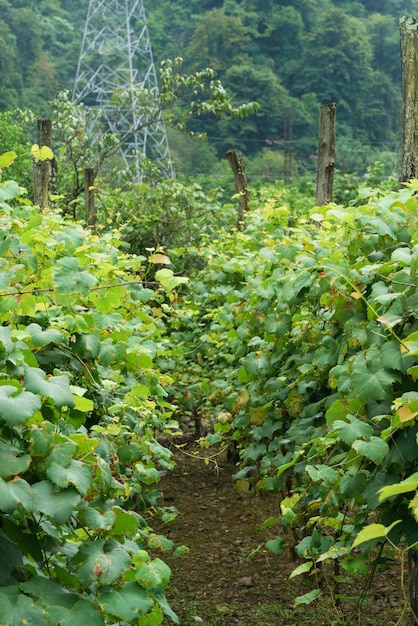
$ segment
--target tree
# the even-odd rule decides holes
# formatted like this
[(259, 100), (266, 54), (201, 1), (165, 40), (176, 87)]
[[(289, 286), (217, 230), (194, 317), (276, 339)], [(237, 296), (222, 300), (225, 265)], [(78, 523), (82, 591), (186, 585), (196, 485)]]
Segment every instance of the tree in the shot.
[(218, 150), (224, 151), (231, 148), (238, 148), (248, 154), (253, 154), (260, 148), (276, 141), (282, 137), (284, 113), (286, 107), (289, 102), (289, 96), (287, 91), (281, 84), (279, 79), (271, 67), (253, 65), (249, 63), (232, 65), (226, 73), (225, 78), (234, 97), (238, 102), (257, 93), (259, 97), (259, 109), (256, 115), (249, 117), (245, 121), (223, 120), (218, 125), (218, 129), (224, 140), (222, 144), (218, 145)]
[[(17, 58), (16, 39), (12, 33), (7, 23), (0, 19), (0, 74), (2, 85), (0, 96), (0, 109), (4, 109), (15, 105), (17, 101), (17, 89), (19, 85), (19, 77), (15, 75), (15, 69), (17, 62)], [(0, 12), (2, 7), (0, 5)]]
[(339, 120), (357, 126), (363, 122), (363, 110), (373, 84), (372, 60), (373, 53), (364, 24), (360, 19), (349, 16), (341, 9), (333, 9), (323, 16), (311, 33), (307, 36), (296, 83), (296, 96), (312, 91), (316, 94), (321, 103), (337, 102)]
[(277, 74), (283, 79), (290, 77), (293, 73), (301, 50), (303, 46), (304, 26), (300, 11), (291, 6), (285, 6), (283, 7), (274, 7), (269, 15), (264, 16), (263, 22), (260, 26), (261, 31), (257, 42), (263, 55), (270, 58), (274, 61), (274, 67)]
[(243, 63), (249, 59), (249, 47), (250, 37), (239, 17), (227, 15), (223, 9), (215, 9), (202, 15), (197, 24), (188, 49), (188, 53), (193, 68), (209, 66), (222, 75), (225, 70), (225, 60), (228, 59), (228, 64)]

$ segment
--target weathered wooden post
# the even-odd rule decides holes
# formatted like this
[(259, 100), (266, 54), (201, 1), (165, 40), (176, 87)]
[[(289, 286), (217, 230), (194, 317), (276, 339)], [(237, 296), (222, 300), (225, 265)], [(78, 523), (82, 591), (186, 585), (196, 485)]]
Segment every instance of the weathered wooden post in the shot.
[(85, 217), (86, 225), (93, 227), (96, 225), (97, 215), (95, 203), (95, 184), (96, 172), (94, 168), (89, 167), (84, 169), (84, 182), (85, 204)]
[(231, 166), (234, 176), (236, 189), (238, 194), (238, 220), (237, 225), (240, 230), (244, 230), (246, 225), (245, 222), (245, 215), (249, 207), (250, 196), (247, 185), (247, 179), (245, 173), (245, 167), (242, 160), (238, 156), (236, 150), (230, 150), (225, 154)]
[[(52, 161), (48, 159), (46, 160), (36, 160), (34, 166), (34, 204), (38, 205), (43, 210), (49, 207), (49, 198), (50, 184), (52, 173)], [(50, 148), (52, 147), (52, 123), (51, 119), (37, 119), (37, 142), (40, 148), (46, 146)]]
[(402, 79), (403, 99), (403, 130), (402, 153), (402, 169), (400, 179), (402, 183), (413, 178), (418, 178), (418, 106), (418, 23), (417, 19), (410, 17), (402, 17), (400, 20), (400, 36)]
[[(411, 179), (418, 178), (418, 19), (403, 16), (400, 20), (400, 37), (403, 105), (402, 109), (403, 119), (402, 168), (399, 182), (405, 182)], [(408, 567), (410, 614), (410, 626), (418, 626), (418, 551), (411, 547), (408, 551)]]
[(316, 202), (319, 207), (333, 201), (333, 189), (335, 158), (335, 142), (336, 134), (335, 130), (336, 112), (336, 103), (321, 105), (320, 112), (318, 138), (318, 153), (317, 172), (316, 195)]

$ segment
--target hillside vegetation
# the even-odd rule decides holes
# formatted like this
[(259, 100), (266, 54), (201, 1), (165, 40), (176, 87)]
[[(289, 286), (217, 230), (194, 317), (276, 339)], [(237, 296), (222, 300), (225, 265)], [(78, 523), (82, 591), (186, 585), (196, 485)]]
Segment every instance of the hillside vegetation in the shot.
[[(318, 106), (334, 100), (338, 108), (338, 167), (343, 171), (363, 170), (379, 156), (390, 169), (394, 167), (399, 147), (400, 105), (400, 82), (398, 21), (403, 14), (418, 15), (418, 0), (386, 0), (381, 2), (328, 0), (233, 1), (199, 2), (179, 0), (174, 9), (168, 0), (156, 0), (145, 5), (156, 64), (167, 58), (184, 57), (186, 72), (209, 66), (213, 68), (238, 102), (257, 100), (261, 106), (259, 113), (243, 123), (208, 120), (202, 117), (191, 126), (192, 130), (208, 132), (209, 146), (199, 164), (194, 148), (172, 132), (171, 140), (179, 169), (193, 176), (210, 170), (216, 159), (223, 156), (226, 149), (237, 148), (249, 159), (259, 158), (253, 172), (269, 169), (275, 178), (281, 178), (284, 124), (292, 126), (295, 174), (312, 169), (316, 146)], [(29, 107), (39, 114), (48, 112), (48, 101), (54, 98), (59, 90), (72, 89), (88, 6), (87, 0), (80, 0), (75, 8), (69, 0), (41, 0), (37, 2), (0, 0), (0, 74), (2, 85), (0, 108)], [(189, 150), (194, 150), (194, 158), (188, 159)]]
[[(117, 138), (105, 134), (92, 142), (84, 106), (74, 104), (65, 88), (71, 88), (88, 1), (43, 0), (32, 2), (0, 0), (0, 70), (3, 80), (0, 121), (0, 622), (8, 626), (62, 626), (126, 624), (144, 626), (179, 621), (166, 595), (177, 556), (186, 556), (187, 548), (170, 540), (164, 530), (179, 512), (163, 500), (159, 481), (175, 464), (167, 442), (187, 431), (205, 450), (202, 455), (208, 464), (224, 454), (235, 463), (234, 485), (238, 493), (256, 493), (276, 504), (263, 524), (269, 539), (246, 555), (248, 568), (260, 550), (273, 561), (285, 548), (295, 561), (289, 577), (298, 581), (293, 608), (331, 607), (332, 626), (360, 623), (374, 574), (396, 566), (403, 615), (418, 611), (413, 575), (409, 595), (406, 584), (407, 566), (418, 569), (418, 425), (418, 262), (417, 179), (399, 185), (385, 175), (385, 168), (394, 163), (399, 136), (398, 10), (418, 9), (415, 2), (333, 2), (329, 0), (213, 2), (154, 2), (147, 12), (157, 61), (180, 53), (185, 62), (165, 62), (161, 100), (186, 129), (207, 132), (208, 143), (195, 143), (172, 127), (169, 134), (182, 173), (178, 180), (164, 180), (150, 163), (140, 183), (120, 163)], [(223, 188), (226, 148), (233, 147), (244, 153), (250, 176), (269, 165), (270, 179), (280, 178), (284, 125), (292, 123), (295, 175), (314, 168), (318, 103), (331, 99), (338, 102), (339, 167), (363, 172), (340, 177), (335, 189), (335, 203), (315, 207), (307, 175), (293, 187), (280, 182), (254, 185), (244, 223), (238, 222), (234, 189)], [(44, 211), (33, 202), (33, 171), (56, 160), (58, 167)], [(30, 144), (38, 113), (54, 113), (54, 150)], [(86, 191), (95, 193), (97, 215), (87, 228), (83, 180), (84, 167), (109, 160)], [(216, 188), (208, 192), (191, 177), (197, 165), (216, 177)], [(231, 100), (213, 76), (208, 64), (231, 90)]]

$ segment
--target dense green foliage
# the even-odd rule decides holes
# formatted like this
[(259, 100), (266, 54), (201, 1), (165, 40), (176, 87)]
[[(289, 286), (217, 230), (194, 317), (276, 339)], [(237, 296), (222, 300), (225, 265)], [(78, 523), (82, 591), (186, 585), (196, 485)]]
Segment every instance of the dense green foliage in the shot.
[(153, 272), (153, 284), (147, 280), (147, 266), (160, 267), (168, 261), (154, 255), (147, 259), (126, 253), (117, 230), (96, 236), (55, 212), (41, 213), (25, 199), (24, 190), (15, 183), (7, 180), (0, 184), (1, 223), (0, 378), (0, 554), (0, 599), (2, 623), (47, 626), (54, 624), (107, 623), (160, 624), (164, 612), (177, 622), (163, 593), (171, 574), (160, 554), (174, 549), (173, 543), (151, 530), (153, 516), (169, 521), (177, 512), (159, 505), (159, 473), (172, 467), (171, 453), (157, 442), (157, 436), (176, 427), (172, 417), (173, 408), (167, 401), (167, 388), (172, 378), (161, 373), (156, 363), (164, 351), (161, 317), (164, 309), (169, 307), (170, 291), (183, 281), (165, 268)]
[[(321, 567), (337, 600), (342, 577), (367, 573), (417, 542), (417, 363), (418, 341), (416, 180), (397, 193), (392, 178), (380, 185), (386, 166), (395, 163), (400, 99), (398, 20), (401, 12), (418, 13), (417, 1), (343, 2), (339, 0), (176, 2), (175, 12), (166, 0), (156, 0), (147, 10), (156, 60), (183, 55), (186, 74), (176, 73), (170, 61), (163, 64), (162, 82), (174, 79), (163, 98), (172, 112), (174, 153), (187, 177), (202, 172), (224, 176), (216, 161), (231, 146), (246, 154), (250, 177), (282, 178), (283, 127), (292, 123), (294, 160), (301, 173), (314, 167), (318, 105), (329, 100), (338, 101), (338, 164), (342, 171), (364, 170), (367, 188), (358, 193), (359, 177), (349, 173), (336, 183), (336, 204), (314, 208), (310, 196), (278, 184), (254, 192), (245, 232), (236, 229), (233, 207), (222, 205), (218, 190), (206, 194), (199, 185), (153, 179), (151, 184), (136, 185), (114, 163), (97, 183), (97, 234), (82, 228), (83, 167), (101, 162), (118, 144), (111, 136), (92, 146), (85, 127), (85, 114), (62, 92), (53, 104), (45, 104), (64, 88), (71, 88), (88, 3), (59, 0), (0, 0), (1, 151), (16, 151), (0, 158), (14, 182), (1, 178), (0, 303), (0, 598), (2, 623), (61, 624), (160, 623), (164, 613), (177, 621), (164, 596), (171, 573), (160, 556), (175, 546), (151, 529), (154, 515), (169, 520), (176, 512), (159, 506), (158, 479), (173, 464), (169, 452), (157, 442), (159, 434), (175, 429), (174, 409), (202, 417), (213, 431), (202, 443), (234, 447), (239, 459), (236, 477), (238, 490), (259, 489), (281, 495), (280, 512), (266, 524), (278, 524), (278, 537), (267, 546), (278, 554), (286, 541), (304, 562), (293, 573), (315, 579)], [(31, 188), (34, 113), (54, 112), (59, 170), (55, 209), (41, 214), (26, 198), (23, 186)], [(213, 79), (212, 70), (196, 71), (211, 65), (237, 102), (260, 101), (258, 113), (238, 121), (234, 115), (213, 119), (217, 104), (233, 110), (220, 82), (210, 82), (207, 108), (194, 101), (199, 117), (187, 120), (191, 94), (201, 78)], [(191, 144), (175, 125), (209, 136), (207, 144)], [(309, 602), (321, 596), (319, 587), (295, 602)], [(178, 273), (186, 269), (191, 275), (190, 287)], [(386, 164), (374, 163), (377, 152)]]
[[(172, 335), (183, 349), (183, 366), (173, 365), (179, 398), (185, 398), (184, 409), (205, 416), (217, 415), (213, 433), (207, 436), (207, 442), (238, 447), (240, 463), (236, 476), (238, 489), (256, 488), (282, 494), (278, 517), (268, 522), (281, 525), (280, 537), (268, 546), (278, 553), (286, 541), (305, 562), (294, 573), (308, 575), (314, 580), (326, 562), (338, 564), (343, 570), (332, 569), (328, 583), (338, 598), (338, 585), (347, 575), (368, 573), (369, 552), (387, 536), (400, 550), (417, 542), (416, 506), (418, 394), (416, 390), (417, 368), (418, 308), (416, 275), (418, 247), (416, 183), (398, 193), (369, 192), (359, 207), (331, 205), (291, 214), (284, 195), (272, 192), (259, 199), (258, 207), (250, 213), (246, 232), (220, 232), (218, 238), (203, 247), (207, 265), (190, 287), (191, 291), (173, 325)], [(302, 602), (320, 597), (321, 589), (314, 589)], [(363, 547), (361, 555), (351, 552), (352, 542)], [(380, 524), (364, 530), (369, 519)], [(407, 479), (407, 483), (383, 489)]]
[[(216, 155), (222, 158), (226, 149), (236, 148), (252, 159), (263, 149), (277, 154), (283, 151), (284, 124), (292, 123), (294, 160), (299, 174), (313, 167), (312, 157), (316, 152), (318, 105), (325, 102), (336, 100), (339, 138), (337, 164), (343, 171), (363, 170), (378, 156), (392, 169), (397, 150), (400, 122), (400, 78), (398, 20), (403, 14), (418, 15), (418, 0), (388, 0), (384, 2), (326, 0), (265, 2), (227, 0), (212, 2), (194, 2), (179, 0), (174, 9), (168, 0), (156, 0), (145, 4), (154, 55), (157, 65), (166, 58), (184, 57), (186, 72), (211, 66), (239, 103), (257, 99), (261, 105), (259, 113), (242, 124), (229, 120), (218, 121), (202, 118), (190, 126), (191, 130), (208, 132), (212, 158), (203, 166), (189, 157), (187, 145), (178, 153), (175, 136), (172, 138), (177, 170), (194, 175), (210, 172), (216, 162)], [(2, 83), (0, 108), (28, 107), (38, 114), (50, 114), (46, 102), (53, 99), (61, 89), (72, 90), (89, 1), (81, 0), (76, 4), (65, 0), (0, 1), (0, 76)], [(283, 178), (281, 165), (276, 162), (272, 175), (275, 179)]]

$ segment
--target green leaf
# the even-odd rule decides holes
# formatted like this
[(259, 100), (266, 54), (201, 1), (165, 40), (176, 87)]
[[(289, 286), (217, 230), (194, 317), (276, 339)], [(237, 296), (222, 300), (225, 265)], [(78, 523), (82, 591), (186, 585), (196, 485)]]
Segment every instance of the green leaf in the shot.
[(310, 604), (317, 599), (322, 595), (321, 591), (317, 589), (303, 595), (297, 597), (294, 602), (293, 607), (296, 608), (297, 606), (304, 605), (308, 605)]
[(365, 472), (359, 471), (355, 471), (353, 474), (351, 471), (347, 471), (341, 479), (339, 488), (341, 493), (347, 498), (351, 498), (360, 495), (363, 491), (365, 487), (366, 481), (366, 476)]
[(76, 394), (73, 394), (73, 398), (75, 405), (74, 404), (74, 409), (83, 413), (87, 413), (93, 411), (94, 407), (94, 402), (88, 398), (83, 397)]
[(369, 441), (357, 440), (353, 442), (352, 447), (356, 451), (363, 456), (372, 461), (377, 465), (380, 465), (386, 456), (389, 452), (389, 447), (387, 443), (382, 439), (378, 437), (372, 436)]
[(19, 549), (22, 553), (30, 555), (35, 561), (42, 561), (44, 557), (40, 542), (36, 534), (28, 532), (23, 528), (11, 521), (10, 517), (4, 516), (2, 522), (4, 531), (7, 535)]
[(71, 462), (65, 467), (55, 462), (51, 462), (48, 467), (46, 473), (51, 482), (59, 487), (64, 488), (73, 485), (81, 495), (85, 495), (90, 488), (92, 483), (92, 478), (91, 471), (85, 463), (77, 460), (71, 460)]
[(291, 573), (289, 577), (289, 579), (291, 579), (295, 577), (310, 571), (311, 570), (313, 566), (313, 562), (311, 561), (307, 561), (294, 569)]
[(106, 623), (99, 613), (95, 605), (91, 602), (85, 599), (80, 599), (70, 608), (66, 609), (61, 606), (55, 606), (47, 607), (52, 624), (60, 624), (60, 626), (79, 626), (82, 624), (88, 624), (88, 626), (105, 626)]
[(65, 406), (72, 408), (76, 405), (71, 392), (69, 377), (65, 375), (47, 377), (43, 369), (30, 367), (25, 369), (25, 385), (28, 390), (36, 394), (39, 394), (52, 399), (57, 407), (61, 407)]
[(157, 551), (162, 553), (172, 552), (175, 546), (174, 542), (162, 535), (158, 535), (154, 533), (151, 533), (148, 538), (147, 544), (149, 549), (153, 551)]
[(66, 467), (69, 465), (76, 452), (77, 447), (74, 441), (68, 440), (62, 441), (62, 437), (57, 439), (63, 443), (56, 443), (53, 447), (49, 455), (48, 460), (49, 463), (56, 463), (61, 466)]
[(40, 409), (42, 405), (39, 396), (29, 391), (24, 391), (20, 393), (18, 389), (14, 386), (8, 385), (0, 386), (0, 418), (6, 422), (10, 426), (16, 426), (21, 424), (27, 419), (33, 416), (36, 410)]
[(356, 358), (353, 367), (353, 388), (355, 392), (360, 400), (383, 400), (391, 397), (392, 391), (392, 385), (395, 381), (395, 377), (381, 365), (381, 361), (377, 359), (372, 362), (367, 362), (363, 354), (359, 354)]
[[(151, 596), (155, 598), (166, 615), (171, 619), (174, 624), (180, 624), (179, 619), (175, 612), (171, 608), (168, 603), (163, 589), (159, 588), (160, 589), (153, 589), (150, 593)], [(143, 623), (140, 620), (139, 624), (142, 626)]]
[(302, 270), (297, 276), (294, 282), (294, 287), (296, 295), (304, 288), (312, 284), (313, 278), (312, 273), (306, 270)]
[(70, 487), (60, 491), (56, 490), (51, 482), (45, 480), (37, 483), (32, 486), (34, 501), (34, 509), (47, 515), (58, 524), (65, 524), (74, 513), (81, 499), (80, 495), (74, 488)]
[(118, 543), (114, 541), (108, 542), (104, 539), (98, 539), (95, 541), (90, 541), (81, 546), (77, 553), (71, 561), (71, 565), (76, 568), (78, 578), (83, 584), (88, 586), (95, 583), (103, 585), (110, 585), (125, 574), (131, 564), (131, 558), (124, 548)]
[(42, 603), (47, 609), (52, 624), (59, 624), (63, 626), (80, 626), (80, 624), (88, 624), (92, 626), (104, 626), (105, 622), (99, 614), (98, 610), (92, 602), (81, 597), (75, 593), (69, 593), (57, 584), (45, 578), (40, 577), (36, 577), (22, 585), (22, 589), (27, 593), (38, 598), (38, 603)]
[(389, 485), (382, 487), (379, 491), (379, 502), (381, 502), (387, 498), (414, 491), (418, 490), (418, 472), (415, 473), (399, 483)]
[(109, 534), (113, 537), (124, 537), (135, 536), (138, 530), (138, 520), (137, 516), (133, 512), (125, 511), (119, 507), (114, 507), (113, 511), (115, 515), (115, 520), (112, 528)]
[[(139, 616), (138, 621), (138, 626), (154, 626), (158, 624), (162, 624), (164, 616), (161, 608), (158, 604), (154, 604), (153, 609), (146, 614)], [(174, 622), (177, 623), (179, 622)]]
[(16, 581), (13, 575), (14, 571), (23, 564), (21, 552), (12, 540), (0, 529), (0, 587), (12, 584)]
[(369, 440), (373, 433), (373, 429), (370, 425), (350, 414), (346, 416), (346, 421), (335, 420), (333, 423), (333, 429), (337, 431), (342, 440), (348, 445), (352, 445), (353, 442), (361, 438), (367, 440)]
[(42, 347), (51, 343), (60, 343), (63, 337), (62, 333), (58, 329), (49, 328), (44, 330), (42, 327), (35, 323), (33, 323), (26, 327), (26, 331), (30, 334), (34, 346), (38, 347)]
[(43, 608), (39, 607), (33, 599), (23, 594), (18, 593), (15, 595), (8, 594), (2, 591), (0, 593), (0, 599), (1, 613), (0, 617), (2, 625), (9, 626), (49, 626), (50, 622), (47, 613)]
[(9, 443), (1, 442), (0, 440), (0, 478), (7, 478), (24, 473), (29, 467), (31, 463), (31, 455), (25, 454), (18, 448)]
[(276, 537), (278, 538), (267, 540), (266, 542), (266, 548), (275, 554), (278, 555), (282, 554), (283, 550), (283, 546), (285, 545), (285, 540), (280, 537)]
[(22, 194), (24, 190), (14, 181), (6, 181), (0, 184), (0, 202), (2, 201), (14, 199)]
[(139, 584), (145, 589), (153, 589), (160, 586), (165, 587), (168, 583), (171, 575), (171, 571), (168, 565), (158, 558), (157, 558), (149, 562), (142, 563), (136, 570), (135, 577)]
[(31, 455), (34, 457), (45, 457), (51, 452), (55, 441), (55, 429), (53, 423), (44, 420), (39, 426), (33, 425), (30, 432), (30, 445)]
[(335, 483), (338, 480), (339, 476), (338, 472), (334, 469), (326, 465), (316, 465), (315, 467), (307, 465), (305, 469), (311, 479), (315, 482), (322, 482), (327, 485)]
[(401, 522), (399, 520), (394, 522), (388, 527), (378, 523), (371, 524), (362, 529), (358, 534), (355, 539), (352, 545), (352, 549), (366, 542), (377, 539), (386, 538), (387, 536), (394, 526)]
[(355, 574), (359, 573), (364, 576), (368, 574), (368, 569), (367, 556), (363, 555), (356, 555), (356, 556), (349, 554), (341, 560), (341, 565), (345, 570), (351, 574)]
[(136, 623), (139, 615), (143, 615), (152, 609), (154, 603), (146, 591), (135, 582), (131, 581), (123, 584), (120, 590), (113, 589), (105, 591), (101, 591), (98, 596), (98, 602), (102, 610), (106, 615), (131, 623)]
[(152, 467), (146, 467), (141, 463), (137, 463), (135, 466), (139, 480), (147, 485), (155, 483), (159, 481), (161, 477), (160, 472), (156, 468)]
[(58, 293), (63, 294), (67, 294), (75, 292), (80, 293), (84, 295), (88, 295), (90, 288), (97, 284), (98, 280), (95, 276), (89, 273), (79, 270), (79, 261), (73, 257), (63, 257), (57, 261), (53, 271), (54, 280)]
[(172, 290), (181, 284), (186, 284), (189, 280), (187, 277), (175, 276), (173, 271), (169, 269), (166, 268), (158, 270), (155, 274), (155, 277), (168, 292)]
[(114, 511), (110, 510), (103, 513), (99, 510), (89, 506), (89, 507), (80, 511), (78, 518), (83, 525), (88, 528), (92, 530), (108, 530), (112, 529), (115, 521), (116, 516)]
[(33, 509), (33, 493), (30, 485), (24, 480), (18, 477), (17, 477), (12, 480), (7, 482), (0, 478), (0, 510), (7, 513), (12, 513), (21, 505), (26, 511), (31, 512)]

